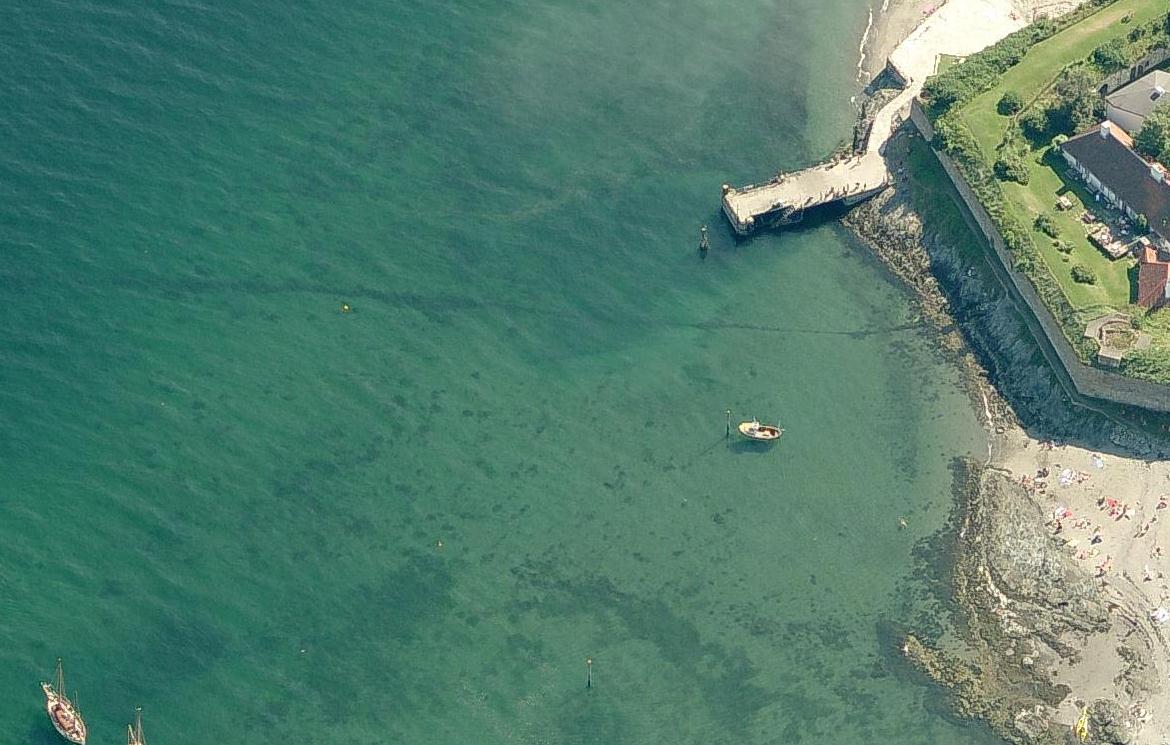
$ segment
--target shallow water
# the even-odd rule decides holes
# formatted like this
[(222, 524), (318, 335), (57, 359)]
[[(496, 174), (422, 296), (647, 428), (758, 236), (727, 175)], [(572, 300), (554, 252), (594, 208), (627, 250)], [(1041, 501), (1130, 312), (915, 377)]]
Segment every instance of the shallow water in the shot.
[[(448, 6), (387, 2), (201, 5), (193, 2), (9, 5), (0, 33), (2, 243), (0, 337), (0, 689), (0, 730), (32, 743), (53, 743), (35, 685), (62, 655), (97, 744), (113, 741), (139, 704), (151, 743), (237, 742), (986, 743), (984, 730), (942, 717), (932, 692), (898, 663), (888, 632), (927, 607), (911, 551), (946, 522), (952, 457), (982, 450), (982, 435), (956, 380), (910, 317), (906, 295), (832, 223), (736, 245), (717, 213), (719, 183), (749, 181), (820, 158), (850, 132), (857, 46), (868, 8), (855, 0), (651, 3), (488, 1)], [(724, 440), (725, 408), (787, 427), (779, 445), (763, 450)], [(694, 254), (699, 222), (711, 223), (714, 249), (704, 262)]]

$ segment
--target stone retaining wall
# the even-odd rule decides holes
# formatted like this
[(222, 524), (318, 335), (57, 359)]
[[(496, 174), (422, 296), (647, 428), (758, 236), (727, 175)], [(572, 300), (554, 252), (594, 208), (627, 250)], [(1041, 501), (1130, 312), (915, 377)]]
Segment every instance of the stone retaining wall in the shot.
[[(951, 158), (944, 153), (931, 147), (958, 192), (964, 210), (984, 235), (998, 260), (999, 275), (1013, 296), (1030, 310), (1031, 324), (1046, 356), (1080, 395), (1161, 412), (1170, 412), (1170, 387), (1129, 377), (1083, 363), (1066, 338), (1059, 324), (1048, 309), (1028, 278), (1015, 270), (1003, 237)], [(911, 120), (928, 142), (934, 139), (934, 130), (916, 99), (911, 106)]]
[(1152, 51), (1128, 68), (1112, 75), (1107, 78), (1100, 89), (1103, 94), (1107, 95), (1132, 82), (1142, 77), (1170, 58), (1170, 49), (1160, 48)]

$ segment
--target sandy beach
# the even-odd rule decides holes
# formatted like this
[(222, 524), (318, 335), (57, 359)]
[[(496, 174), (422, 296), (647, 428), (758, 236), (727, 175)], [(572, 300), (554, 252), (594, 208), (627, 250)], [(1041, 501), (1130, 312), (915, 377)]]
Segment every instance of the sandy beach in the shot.
[(871, 24), (862, 47), (862, 56), (859, 62), (859, 79), (868, 82), (881, 72), (891, 54), (923, 21), (932, 9), (938, 6), (940, 2), (929, 0), (885, 0), (872, 8)]
[[(960, 510), (967, 516), (957, 537), (955, 596), (966, 617), (965, 649), (937, 650), (911, 636), (904, 651), (941, 684), (952, 690), (957, 711), (988, 720), (999, 733), (1017, 742), (1072, 742), (1078, 720), (1089, 723), (1080, 740), (1158, 745), (1170, 742), (1170, 706), (1163, 695), (1170, 663), (1170, 461), (1148, 461), (1027, 436), (981, 375), (970, 375), (973, 402), (981, 398), (989, 432), (988, 458), (975, 482), (960, 491)], [(954, 46), (958, 56), (972, 52), (969, 28), (997, 38), (1041, 15), (1065, 13), (1079, 3), (1029, 0), (889, 0), (873, 10), (858, 66), (860, 80), (871, 81), (890, 60), (918, 84), (933, 71), (934, 58)]]
[[(1053, 680), (1072, 689), (1059, 708), (1058, 719), (1072, 727), (1085, 703), (1102, 699), (1115, 701), (1128, 715), (1135, 743), (1160, 744), (1170, 738), (1170, 709), (1160, 694), (1170, 669), (1170, 647), (1167, 643), (1170, 620), (1170, 462), (1148, 462), (1049, 441), (1035, 441), (1016, 428), (993, 437), (991, 467), (1004, 471), (1027, 491), (1043, 514), (1045, 531), (1096, 581), (1112, 620), (1109, 631), (1067, 641), (1081, 651), (1057, 666)], [(1133, 664), (1122, 649), (1141, 651), (1143, 663), (1153, 668), (1140, 685), (1118, 685)]]

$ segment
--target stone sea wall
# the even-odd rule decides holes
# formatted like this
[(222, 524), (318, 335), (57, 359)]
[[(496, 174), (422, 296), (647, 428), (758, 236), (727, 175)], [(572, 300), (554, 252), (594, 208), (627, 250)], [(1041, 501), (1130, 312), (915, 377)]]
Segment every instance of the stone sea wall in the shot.
[[(1011, 258), (1002, 236), (952, 160), (944, 152), (931, 148), (959, 193), (963, 210), (977, 225), (998, 259), (998, 272), (1017, 300), (1029, 309), (1044, 353), (1079, 395), (1160, 412), (1170, 412), (1170, 388), (1087, 365), (1082, 362), (1064, 335), (1058, 323), (1049, 311), (1027, 277), (1013, 269)], [(933, 128), (918, 102), (913, 101), (910, 119), (928, 141), (933, 139)]]

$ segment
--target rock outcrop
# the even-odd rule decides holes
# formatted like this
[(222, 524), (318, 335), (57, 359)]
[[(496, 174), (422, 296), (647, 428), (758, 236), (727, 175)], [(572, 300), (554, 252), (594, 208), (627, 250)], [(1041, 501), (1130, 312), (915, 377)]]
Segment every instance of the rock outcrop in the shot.
[(1055, 721), (1056, 708), (1070, 694), (1069, 687), (1053, 683), (1052, 671), (1060, 659), (1075, 659), (1087, 635), (1108, 631), (1112, 622), (1098, 583), (1043, 529), (1044, 517), (1022, 487), (1001, 471), (969, 464), (961, 488), (965, 510), (959, 531), (953, 580), (955, 597), (963, 632), (963, 644), (957, 649), (943, 649), (911, 635), (902, 649), (926, 674), (946, 688), (957, 713), (986, 720), (1002, 736), (1019, 743), (1064, 743), (1069, 728)]

